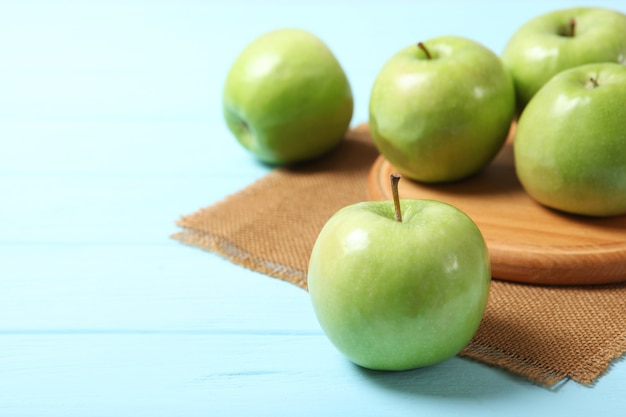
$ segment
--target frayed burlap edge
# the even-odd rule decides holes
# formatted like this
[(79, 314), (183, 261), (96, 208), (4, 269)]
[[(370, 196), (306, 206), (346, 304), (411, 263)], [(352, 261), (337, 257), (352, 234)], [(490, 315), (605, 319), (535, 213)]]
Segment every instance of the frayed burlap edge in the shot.
[[(616, 361), (623, 359), (623, 355), (617, 354), (606, 349), (587, 362), (581, 363), (577, 370), (570, 373), (562, 372), (539, 363), (533, 360), (515, 355), (511, 355), (492, 346), (483, 345), (473, 340), (459, 353), (459, 357), (464, 357), (493, 366), (502, 368), (515, 374), (523, 376), (538, 385), (550, 388), (554, 387), (570, 379), (586, 386), (593, 386), (601, 376), (607, 372)], [(622, 336), (623, 342), (612, 346), (622, 352), (626, 351), (626, 333)]]
[[(495, 347), (482, 345), (472, 340), (459, 354), (460, 357), (466, 357), (493, 366), (502, 368), (518, 375), (522, 375), (534, 383), (543, 386), (550, 388), (570, 378), (569, 374), (550, 368), (548, 368), (532, 360), (503, 352)], [(593, 379), (588, 381), (577, 381), (585, 384), (591, 383)]]
[(251, 254), (233, 244), (226, 237), (216, 236), (187, 228), (182, 231), (170, 237), (184, 244), (200, 248), (217, 254), (233, 263), (248, 269), (279, 279), (289, 282), (303, 289), (307, 290), (307, 282), (306, 273), (288, 266), (275, 263), (261, 258)]

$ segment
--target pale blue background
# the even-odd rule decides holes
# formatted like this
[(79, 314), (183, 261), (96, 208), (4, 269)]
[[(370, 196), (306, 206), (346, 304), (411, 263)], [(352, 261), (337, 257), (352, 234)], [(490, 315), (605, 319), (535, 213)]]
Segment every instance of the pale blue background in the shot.
[[(0, 416), (209, 416), (352, 415), (377, 416), (427, 415), (514, 416), (545, 415), (619, 415), (625, 410), (626, 364), (619, 362), (591, 389), (570, 381), (554, 390), (543, 389), (507, 372), (457, 357), (432, 368), (402, 373), (372, 373), (351, 365), (330, 345), (317, 324), (306, 293), (292, 285), (232, 265), (217, 256), (171, 241), (175, 219), (220, 200), (269, 172), (234, 142), (221, 119), (220, 92), (229, 65), (246, 44), (265, 31), (286, 26), (306, 28), (325, 40), (343, 64), (353, 87), (356, 103), (353, 125), (367, 120), (369, 90), (380, 67), (393, 52), (409, 44), (443, 34), (467, 35), (499, 53), (516, 27), (539, 13), (579, 3), (570, 1), (380, 1), (230, 1), (15, 1), (0, 1)], [(626, 11), (624, 1), (588, 2)]]

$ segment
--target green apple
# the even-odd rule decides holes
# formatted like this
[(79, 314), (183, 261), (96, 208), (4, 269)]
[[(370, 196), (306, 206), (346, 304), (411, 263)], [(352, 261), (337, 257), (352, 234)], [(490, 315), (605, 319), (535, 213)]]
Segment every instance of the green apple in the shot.
[(577, 7), (557, 10), (535, 17), (524, 24), (514, 33), (503, 50), (502, 58), (514, 80), (519, 111), (521, 111), (536, 92), (552, 77), (563, 70), (589, 63), (600, 62), (614, 62), (626, 64), (626, 15), (614, 10), (590, 7)]
[(391, 57), (380, 70), (372, 89), (370, 99), (370, 126), (372, 135), (379, 151), (402, 175), (417, 181), (432, 183), (455, 181), (469, 176), (479, 171), (489, 163), (501, 148), (507, 136), (515, 111), (514, 87), (511, 78), (497, 55), (479, 43), (462, 37), (444, 36), (404, 48)]
[(530, 196), (548, 207), (571, 213), (592, 216), (609, 216), (626, 214), (626, 66), (614, 63), (598, 63), (580, 66), (562, 72), (553, 77), (530, 101), (519, 119), (514, 145), (514, 154), (516, 170), (519, 180)]
[(223, 110), (227, 125), (239, 142), (254, 155), (265, 163), (279, 165), (290, 164), (318, 157), (335, 147), (342, 139), (351, 121), (353, 110), (353, 98), (350, 85), (343, 68), (326, 44), (309, 32), (297, 29), (280, 29), (262, 35), (247, 45), (233, 63), (228, 73), (223, 93)]
[(390, 201), (361, 202), (341, 208), (326, 223), (316, 239), (309, 262), (308, 287), (314, 311), (321, 327), (331, 342), (351, 361), (363, 367), (379, 370), (404, 370), (436, 364), (457, 354), (473, 337), (482, 319), (488, 298), (491, 275), (489, 255), (482, 235), (473, 221), (458, 209), (445, 203), (431, 200), (396, 199), (398, 208)]

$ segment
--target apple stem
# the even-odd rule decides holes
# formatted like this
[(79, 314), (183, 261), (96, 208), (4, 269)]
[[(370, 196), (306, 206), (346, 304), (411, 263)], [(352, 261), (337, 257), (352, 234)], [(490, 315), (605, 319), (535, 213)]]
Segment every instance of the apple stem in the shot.
[(599, 84), (596, 78), (592, 76), (593, 77), (590, 77), (588, 82), (586, 86), (588, 88), (596, 88), (600, 85)]
[(426, 47), (423, 42), (418, 42), (417, 46), (420, 49), (424, 52), (428, 60), (432, 59), (432, 57), (429, 51)]
[(399, 174), (393, 172), (390, 176), (392, 194), (393, 198), (395, 213), (395, 220), (402, 223), (402, 215), (400, 205), (399, 193), (398, 188), (398, 184), (401, 178)]
[(571, 18), (569, 21), (569, 31), (568, 36), (571, 37), (575, 37), (576, 27), (576, 20), (575, 18)]

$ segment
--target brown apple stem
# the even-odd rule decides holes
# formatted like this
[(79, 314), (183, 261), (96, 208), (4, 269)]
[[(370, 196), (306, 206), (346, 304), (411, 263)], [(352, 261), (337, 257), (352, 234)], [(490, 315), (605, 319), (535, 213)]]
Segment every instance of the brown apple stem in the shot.
[(400, 181), (401, 177), (399, 174), (393, 173), (390, 176), (392, 194), (393, 198), (395, 213), (395, 220), (402, 223), (402, 215), (400, 206), (400, 202), (398, 188), (398, 182)]
[(417, 45), (425, 54), (428, 60), (432, 59), (432, 57), (429, 51), (426, 47), (423, 42), (419, 42)]
[(575, 37), (576, 29), (576, 20), (575, 18), (571, 18), (569, 21), (569, 31), (568, 36), (571, 37)]
[(596, 88), (600, 85), (599, 84), (596, 78), (592, 76), (593, 77), (590, 77), (588, 82), (586, 85), (586, 87), (590, 89), (592, 88)]

